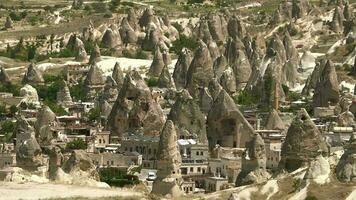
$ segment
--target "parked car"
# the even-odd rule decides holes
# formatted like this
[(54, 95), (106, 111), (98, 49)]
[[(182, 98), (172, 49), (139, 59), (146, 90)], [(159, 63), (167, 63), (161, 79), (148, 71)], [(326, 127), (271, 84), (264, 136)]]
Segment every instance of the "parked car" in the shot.
[(147, 176), (146, 180), (151, 181), (157, 180), (156, 179), (157, 177), (155, 172), (148, 172), (148, 178)]

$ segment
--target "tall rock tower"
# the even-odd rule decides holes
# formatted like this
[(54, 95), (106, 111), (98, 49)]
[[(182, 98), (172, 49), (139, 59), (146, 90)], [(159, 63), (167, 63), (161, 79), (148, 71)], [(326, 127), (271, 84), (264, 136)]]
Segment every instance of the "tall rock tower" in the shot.
[(180, 196), (182, 192), (180, 188), (180, 184), (182, 183), (182, 178), (180, 172), (181, 161), (181, 157), (178, 146), (177, 141), (177, 135), (174, 124), (171, 120), (167, 120), (165, 126), (164, 126), (160, 135), (160, 140), (158, 149), (157, 178), (153, 184), (152, 193), (165, 196), (169, 196), (173, 198)]

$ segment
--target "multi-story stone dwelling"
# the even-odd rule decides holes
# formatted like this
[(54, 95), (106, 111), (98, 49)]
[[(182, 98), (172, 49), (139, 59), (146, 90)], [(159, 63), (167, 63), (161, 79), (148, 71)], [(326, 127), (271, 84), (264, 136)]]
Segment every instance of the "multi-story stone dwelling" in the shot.
[(156, 136), (140, 135), (132, 135), (134, 134), (125, 136), (121, 143), (120, 151), (127, 152), (136, 152), (142, 155), (142, 167), (145, 168), (151, 168), (151, 169), (156, 167), (157, 154), (159, 139), (160, 138)]
[(113, 153), (108, 153), (106, 152), (104, 153), (92, 153), (88, 154), (89, 156), (94, 162), (98, 167), (115, 167), (123, 169), (127, 169), (132, 166), (140, 166), (142, 163), (142, 155), (141, 155), (136, 152)]

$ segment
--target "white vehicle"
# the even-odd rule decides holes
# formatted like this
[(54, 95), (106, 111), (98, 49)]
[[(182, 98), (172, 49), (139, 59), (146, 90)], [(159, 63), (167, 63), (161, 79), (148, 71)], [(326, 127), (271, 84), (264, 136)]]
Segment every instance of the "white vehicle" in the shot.
[(146, 180), (151, 181), (157, 180), (156, 179), (157, 177), (155, 172), (148, 172), (148, 178), (147, 176)]

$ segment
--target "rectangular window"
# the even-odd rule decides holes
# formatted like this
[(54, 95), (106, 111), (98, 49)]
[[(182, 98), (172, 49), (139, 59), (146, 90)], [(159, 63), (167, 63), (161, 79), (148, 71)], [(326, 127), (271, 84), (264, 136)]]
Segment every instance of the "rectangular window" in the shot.
[(190, 167), (190, 172), (193, 172), (194, 170), (194, 168), (192, 167)]

